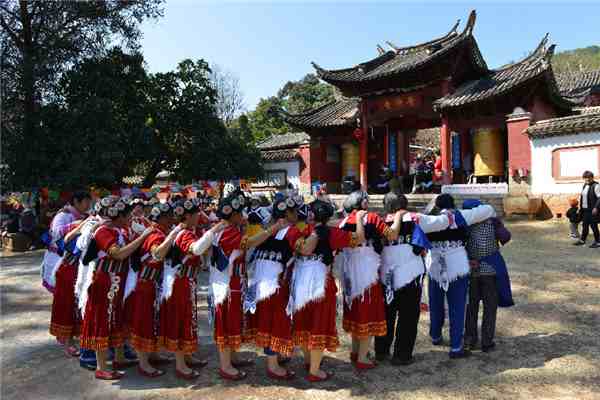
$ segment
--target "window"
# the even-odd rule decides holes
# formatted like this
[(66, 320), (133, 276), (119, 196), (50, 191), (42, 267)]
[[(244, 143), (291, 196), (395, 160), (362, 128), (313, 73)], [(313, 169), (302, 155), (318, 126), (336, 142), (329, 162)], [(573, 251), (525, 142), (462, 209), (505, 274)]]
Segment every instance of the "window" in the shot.
[(555, 180), (561, 182), (566, 182), (581, 181), (582, 173), (587, 170), (592, 171), (596, 177), (600, 174), (600, 145), (586, 146), (562, 148), (553, 150), (552, 155), (552, 175)]
[(266, 170), (263, 178), (258, 180), (254, 186), (259, 187), (267, 187), (284, 188), (287, 184), (287, 174), (286, 170)]

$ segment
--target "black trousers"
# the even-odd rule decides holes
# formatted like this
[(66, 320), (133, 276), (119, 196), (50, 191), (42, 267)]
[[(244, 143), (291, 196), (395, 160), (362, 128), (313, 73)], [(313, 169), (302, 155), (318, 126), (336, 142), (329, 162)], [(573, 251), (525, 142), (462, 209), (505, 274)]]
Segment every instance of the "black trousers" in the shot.
[(498, 306), (498, 294), (496, 284), (496, 275), (481, 275), (479, 276), (471, 276), (470, 280), (469, 295), (469, 303), (467, 307), (464, 344), (475, 345), (478, 341), (478, 315), (480, 302), (483, 302), (483, 316), (481, 332), (481, 344), (483, 348), (492, 344), (495, 334), (497, 310)]
[(420, 314), (420, 304), (422, 291), (421, 276), (414, 281), (402, 288), (394, 292), (394, 299), (390, 304), (386, 304), (387, 336), (375, 337), (375, 350), (377, 354), (389, 355), (392, 344), (394, 345), (393, 353), (395, 358), (406, 361), (411, 359), (413, 352), (417, 334), (417, 330)]
[(582, 227), (581, 240), (585, 242), (589, 233), (589, 229), (591, 229), (594, 235), (595, 242), (600, 242), (600, 234), (597, 220), (598, 216), (592, 216), (592, 209), (588, 208), (586, 209), (582, 209)]

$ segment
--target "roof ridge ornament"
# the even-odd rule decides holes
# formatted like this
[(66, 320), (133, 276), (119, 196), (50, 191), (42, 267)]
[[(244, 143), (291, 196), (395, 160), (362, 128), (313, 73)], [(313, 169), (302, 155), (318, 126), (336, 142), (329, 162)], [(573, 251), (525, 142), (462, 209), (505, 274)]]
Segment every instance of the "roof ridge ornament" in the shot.
[(469, 15), (468, 19), (467, 24), (463, 33), (466, 35), (472, 35), (472, 34), (476, 20), (476, 10), (472, 10)]
[(380, 56), (386, 53), (386, 52), (381, 45), (377, 44), (377, 50)]
[(384, 42), (390, 47), (397, 53), (399, 52), (400, 48), (391, 42), (389, 41)]
[(453, 27), (450, 29), (449, 34), (453, 34), (451, 33), (457, 34), (458, 32), (458, 27), (460, 26), (461, 20), (460, 18), (459, 18)]

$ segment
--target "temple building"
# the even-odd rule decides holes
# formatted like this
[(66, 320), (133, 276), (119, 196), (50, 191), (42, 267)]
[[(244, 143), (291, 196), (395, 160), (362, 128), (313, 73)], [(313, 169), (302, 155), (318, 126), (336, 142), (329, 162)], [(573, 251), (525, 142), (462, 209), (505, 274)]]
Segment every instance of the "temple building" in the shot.
[[(301, 114), (283, 114), (287, 123), (310, 136), (310, 158), (307, 162), (310, 180), (327, 183), (331, 191), (339, 191), (347, 177), (353, 177), (369, 189), (384, 165), (398, 177), (409, 174), (411, 146), (422, 130), (438, 132), (445, 185), (480, 184), (504, 185), (511, 196), (534, 196), (532, 184), (532, 141), (553, 119), (584, 118), (588, 123), (595, 118), (579, 116), (581, 107), (600, 106), (600, 71), (582, 73), (554, 74), (551, 62), (556, 46), (548, 44), (548, 35), (542, 38), (538, 46), (522, 60), (498, 69), (490, 69), (481, 54), (474, 33), (476, 13), (472, 11), (462, 31), (458, 21), (444, 36), (416, 45), (401, 48), (387, 41), (391, 50), (386, 51), (378, 45), (379, 56), (349, 68), (327, 69), (312, 63), (320, 79), (336, 87), (344, 96), (331, 103)], [(584, 130), (588, 133), (597, 127), (588, 124)], [(574, 128), (569, 132), (575, 135), (579, 132)], [(589, 169), (598, 168), (595, 163)]]

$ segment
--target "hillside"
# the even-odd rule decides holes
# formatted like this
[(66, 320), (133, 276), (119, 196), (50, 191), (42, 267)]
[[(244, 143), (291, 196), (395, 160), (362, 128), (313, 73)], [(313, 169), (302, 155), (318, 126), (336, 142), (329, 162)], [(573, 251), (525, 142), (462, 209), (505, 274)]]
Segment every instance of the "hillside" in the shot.
[(600, 69), (600, 46), (596, 45), (592, 46), (559, 52), (552, 59), (553, 70), (558, 73), (567, 72), (588, 71)]

